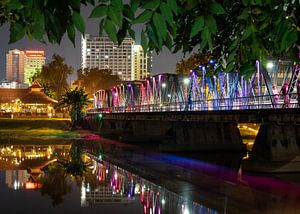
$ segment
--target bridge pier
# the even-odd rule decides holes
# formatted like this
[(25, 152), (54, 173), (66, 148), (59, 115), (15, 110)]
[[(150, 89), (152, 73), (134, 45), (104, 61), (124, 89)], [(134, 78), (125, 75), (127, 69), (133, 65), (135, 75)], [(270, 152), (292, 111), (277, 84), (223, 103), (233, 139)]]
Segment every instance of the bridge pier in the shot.
[(161, 143), (159, 147), (161, 151), (184, 152), (211, 151), (240, 151), (245, 149), (244, 145), (243, 145), (240, 133), (235, 122), (226, 122), (206, 121), (208, 122), (200, 121), (191, 121), (193, 122), (185, 121), (176, 121), (178, 122), (173, 122), (168, 133), (168, 138)]
[[(90, 126), (88, 126), (94, 130), (99, 131), (102, 136), (116, 139), (130, 143), (136, 143), (140, 142), (145, 143), (150, 143), (154, 145), (159, 145), (159, 151), (176, 152), (188, 152), (211, 151), (245, 151), (245, 146), (242, 142), (241, 136), (236, 122), (232, 121), (226, 121), (214, 120), (210, 117), (203, 118), (203, 120), (199, 120), (192, 115), (167, 115), (161, 114), (151, 115), (145, 114), (141, 115), (135, 114), (108, 114), (97, 123), (93, 122), (89, 122)], [(98, 120), (95, 115), (93, 121)], [(90, 117), (88, 121), (92, 121)]]
[(250, 155), (249, 159), (244, 161), (242, 165), (244, 169), (248, 171), (275, 172), (296, 172), (300, 171), (300, 125), (295, 123), (287, 123), (275, 121), (268, 121), (261, 124), (258, 134), (255, 140), (253, 148)]

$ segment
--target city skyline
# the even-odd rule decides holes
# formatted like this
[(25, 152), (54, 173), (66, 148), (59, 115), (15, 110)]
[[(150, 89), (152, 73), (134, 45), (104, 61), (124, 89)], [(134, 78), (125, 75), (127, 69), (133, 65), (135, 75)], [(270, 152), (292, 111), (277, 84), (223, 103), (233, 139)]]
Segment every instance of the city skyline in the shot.
[[(54, 53), (58, 54), (65, 58), (66, 63), (74, 68), (74, 72), (72, 76), (69, 77), (69, 81), (76, 79), (76, 72), (81, 66), (81, 45), (80, 41), (81, 37), (77, 31), (76, 36), (76, 44), (74, 48), (73, 44), (68, 39), (65, 35), (60, 45), (46, 44), (48, 45), (43, 44), (39, 42), (30, 40), (26, 37), (19, 41), (13, 44), (9, 44), (9, 25), (5, 23), (0, 29), (0, 34), (1, 38), (0, 43), (0, 81), (5, 78), (6, 66), (5, 57), (7, 52), (12, 49), (21, 49), (40, 50), (44, 50), (46, 58), (46, 63), (50, 62)], [(160, 73), (175, 73), (176, 63), (182, 59), (184, 55), (181, 53), (174, 54), (169, 51), (165, 48), (158, 56), (156, 52), (153, 52), (153, 68), (152, 72), (154, 75)], [(86, 27), (86, 33), (93, 35), (97, 35), (98, 28), (95, 28), (95, 24), (90, 19)], [(139, 44), (139, 38), (136, 38), (137, 44)]]

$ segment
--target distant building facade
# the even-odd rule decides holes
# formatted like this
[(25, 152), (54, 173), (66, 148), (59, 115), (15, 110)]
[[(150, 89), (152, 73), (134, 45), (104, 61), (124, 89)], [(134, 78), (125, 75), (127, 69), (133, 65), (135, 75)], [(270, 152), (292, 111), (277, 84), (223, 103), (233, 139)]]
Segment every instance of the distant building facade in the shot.
[(23, 51), (16, 49), (12, 49), (14, 50), (10, 50), (6, 55), (6, 79), (11, 82), (25, 83), (24, 82), (24, 61), (25, 55), (24, 51)]
[(45, 59), (44, 51), (40, 51), (26, 50), (24, 51), (16, 49), (14, 49), (9, 51), (6, 55), (6, 79), (11, 82), (16, 82), (20, 84), (30, 84), (30, 79), (34, 74), (40, 70), (45, 63)]
[(31, 84), (30, 78), (35, 74), (38, 72), (40, 72), (42, 68), (45, 64), (45, 61), (46, 59), (44, 51), (26, 50), (25, 49), (24, 72), (25, 70), (24, 77), (24, 82), (27, 84)]
[(0, 84), (0, 88), (5, 88), (20, 89), (24, 89), (28, 88), (28, 85), (24, 83), (14, 82), (16, 81), (12, 82), (5, 79), (1, 81)]
[(132, 74), (133, 74), (132, 80), (141, 80), (145, 78), (150, 76), (152, 72), (152, 52), (149, 52), (145, 54), (141, 45), (134, 45), (134, 50), (133, 63), (134, 69)]
[(132, 62), (134, 40), (130, 38), (125, 38), (121, 45), (114, 44), (108, 37), (96, 37), (86, 34), (84, 38), (82, 36), (82, 68), (92, 68), (107, 69), (111, 69), (113, 74), (119, 75), (122, 80), (131, 80)]
[[(82, 62), (81, 69), (88, 68), (111, 69), (113, 74), (119, 75), (120, 79), (123, 81), (128, 81), (137, 79), (141, 79), (141, 77), (149, 75), (150, 70), (151, 66), (148, 66), (149, 62), (152, 66), (152, 57), (150, 61), (148, 56), (144, 56), (143, 51), (141, 52), (139, 51), (135, 53), (135, 41), (129, 37), (125, 37), (121, 45), (113, 43), (107, 36), (100, 37), (87, 34), (81, 40), (81, 54)], [(140, 51), (140, 46), (136, 48)], [(139, 63), (134, 62), (139, 59)], [(139, 69), (141, 65), (143, 69)]]

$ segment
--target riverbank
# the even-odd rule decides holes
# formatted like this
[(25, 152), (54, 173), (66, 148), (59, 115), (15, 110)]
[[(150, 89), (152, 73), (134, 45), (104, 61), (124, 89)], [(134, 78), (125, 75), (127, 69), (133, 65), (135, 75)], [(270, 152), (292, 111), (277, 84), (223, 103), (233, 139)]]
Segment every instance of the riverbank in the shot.
[(6, 119), (0, 118), (0, 144), (16, 144), (46, 144), (53, 143), (58, 141), (69, 142), (73, 139), (79, 137), (81, 134), (75, 131), (71, 131), (70, 126), (70, 120), (66, 119), (32, 118), (28, 118)]

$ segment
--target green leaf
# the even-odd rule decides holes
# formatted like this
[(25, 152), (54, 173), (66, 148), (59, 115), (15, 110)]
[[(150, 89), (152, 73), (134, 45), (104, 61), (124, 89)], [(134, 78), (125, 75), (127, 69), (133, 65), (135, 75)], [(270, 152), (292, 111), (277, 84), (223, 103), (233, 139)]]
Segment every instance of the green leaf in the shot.
[(251, 25), (247, 27), (244, 31), (242, 35), (241, 41), (246, 40), (252, 33), (252, 26)]
[(243, 5), (246, 6), (249, 4), (249, 0), (242, 0)]
[(127, 35), (127, 31), (128, 27), (129, 27), (128, 22), (125, 18), (123, 21), (122, 28), (120, 29), (119, 30), (117, 34), (118, 45), (120, 45), (126, 36)]
[(297, 41), (298, 37), (298, 33), (294, 30), (288, 30), (290, 31), (286, 31), (281, 42), (280, 46), (280, 50), (283, 51), (287, 51), (287, 50), (295, 45)]
[(262, 13), (262, 12), (261, 8), (257, 7), (255, 7), (252, 9), (252, 13), (256, 15), (258, 15)]
[(147, 51), (148, 47), (147, 43), (148, 45), (148, 43), (144, 30), (142, 30), (141, 33), (141, 46), (143, 47), (144, 55)]
[(239, 41), (237, 40), (239, 39), (235, 39), (229, 48), (228, 51), (232, 51), (232, 50), (236, 49), (237, 46)]
[(269, 21), (264, 21), (260, 27), (259, 29), (262, 30), (268, 27), (269, 25)]
[(198, 16), (200, 17), (197, 17), (193, 25), (192, 24), (192, 29), (190, 35), (190, 37), (193, 37), (201, 31), (202, 31), (202, 30), (204, 26), (204, 17), (202, 16)]
[(104, 23), (105, 19), (102, 19), (99, 24), (99, 36), (102, 36), (103, 34), (104, 27)]
[(28, 0), (24, 2), (23, 1), (23, 5), (26, 7), (31, 8), (33, 4), (33, 0)]
[(230, 62), (232, 63), (227, 64), (225, 71), (225, 73), (229, 73), (229, 72), (233, 71), (235, 64), (234, 62)]
[(130, 6), (133, 12), (134, 14), (138, 8), (140, 4), (140, 1), (138, 0), (131, 0), (130, 2)]
[(33, 38), (39, 41), (42, 41), (42, 38), (45, 32), (45, 20), (43, 14), (38, 10), (33, 10), (32, 12), (32, 16), (34, 21), (32, 27), (31, 27), (33, 31), (32, 34)]
[[(23, 8), (24, 7), (22, 3), (18, 0), (10, 0), (9, 2), (8, 0), (7, 8), (8, 6), (8, 10), (19, 10)], [(0, 5), (2, 6), (2, 4), (6, 5), (4, 4), (6, 3), (2, 3), (2, 1)]]
[(81, 15), (78, 13), (74, 11), (72, 17), (73, 22), (77, 29), (83, 34), (85, 33), (85, 24), (83, 19)]
[(177, 1), (175, 0), (167, 0), (167, 4), (176, 15), (177, 15), (178, 11)]
[(172, 40), (169, 34), (168, 33), (165, 40), (165, 44), (167, 48), (171, 51), (172, 49), (172, 45), (173, 47), (172, 42)]
[(112, 41), (115, 43), (117, 42), (117, 37), (115, 25), (111, 20), (107, 19), (106, 20), (104, 24), (104, 29)]
[(122, 11), (123, 9), (123, 1), (121, 0), (112, 0), (112, 6), (114, 6), (118, 11)]
[(206, 46), (208, 44), (209, 38), (211, 35), (207, 26), (205, 26), (203, 31), (201, 35), (201, 40), (200, 47), (202, 51)]
[(146, 10), (138, 16), (132, 23), (133, 24), (144, 23), (150, 20), (152, 16), (153, 12), (150, 10)]
[(129, 26), (128, 31), (128, 32), (131, 38), (135, 39), (135, 31), (133, 31)]
[(255, 0), (255, 3), (258, 5), (262, 5), (262, 0)]
[(239, 70), (239, 72), (241, 76), (245, 76), (247, 77), (255, 72), (255, 64), (253, 64), (249, 62), (250, 63), (246, 63), (241, 66)]
[(160, 0), (147, 0), (145, 4), (143, 6), (144, 9), (155, 10), (160, 4)]
[(71, 24), (67, 26), (67, 34), (69, 38), (75, 47), (75, 30), (74, 25)]
[(171, 26), (174, 24), (173, 15), (170, 7), (164, 2), (162, 2), (160, 6), (160, 9), (166, 20)]
[(153, 18), (154, 27), (156, 30), (157, 37), (158, 39), (159, 47), (163, 46), (162, 45), (162, 41), (166, 38), (167, 32), (167, 27), (166, 23), (164, 19), (160, 13), (154, 13)]
[(234, 51), (230, 53), (227, 59), (227, 63), (230, 63), (235, 61), (236, 53), (235, 51)]
[(11, 23), (10, 34), (10, 38), (9, 43), (13, 43), (21, 39), (25, 36), (25, 27), (22, 25), (18, 23), (13, 23), (12, 25)]
[(125, 5), (124, 7), (123, 14), (125, 17), (131, 20), (134, 20), (134, 15), (135, 17), (134, 13), (129, 5)]
[(94, 8), (89, 17), (90, 18), (94, 18), (101, 17), (107, 15), (108, 7), (109, 6), (103, 5), (101, 4)]
[(213, 16), (209, 15), (210, 16), (206, 16), (205, 19), (206, 26), (208, 27), (210, 33), (215, 34), (216, 34), (217, 30), (217, 26), (215, 18)]
[(154, 45), (157, 49), (159, 46), (158, 38), (157, 37), (153, 30), (152, 25), (147, 25), (146, 29), (147, 35), (149, 39), (149, 47), (151, 44), (155, 44)]
[(120, 11), (119, 11), (114, 7), (109, 7), (108, 10), (108, 15), (113, 22), (120, 27), (122, 27), (122, 17)]
[(73, 10), (77, 10), (75, 11), (80, 12), (80, 8), (81, 4), (80, 0), (70, 0), (70, 4)]
[(239, 21), (240, 20), (247, 20), (249, 16), (249, 9), (247, 8), (245, 8), (240, 16), (237, 17)]
[(167, 32), (167, 28), (166, 23), (162, 15), (158, 13), (154, 13), (153, 18), (153, 22), (155, 26), (156, 31), (158, 35), (159, 40), (161, 38), (162, 40), (165, 39)]
[(220, 15), (225, 13), (224, 9), (221, 4), (218, 3), (214, 1), (210, 6), (210, 10), (213, 14)]

